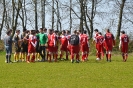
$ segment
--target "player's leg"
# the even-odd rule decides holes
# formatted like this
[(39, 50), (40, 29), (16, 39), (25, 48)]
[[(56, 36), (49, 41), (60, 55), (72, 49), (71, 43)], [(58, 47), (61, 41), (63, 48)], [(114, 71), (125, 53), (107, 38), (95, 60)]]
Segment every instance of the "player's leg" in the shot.
[(30, 57), (31, 53), (29, 53), (27, 54), (27, 58), (26, 62), (29, 63), (30, 63)]
[(74, 48), (75, 47), (71, 46), (71, 57), (70, 55), (71, 59), (72, 64), (74, 61)]
[(74, 47), (74, 53), (76, 53), (76, 61), (78, 64), (80, 60), (79, 57), (80, 47), (78, 45)]
[(51, 62), (51, 60), (52, 52), (49, 51), (48, 61)]
[(84, 63), (85, 60), (85, 55), (86, 57), (85, 52), (85, 50), (83, 45), (82, 44), (80, 48), (82, 56), (82, 60)]
[(84, 62), (86, 57), (86, 53), (82, 51), (82, 61)]
[(99, 45), (96, 45), (96, 51), (97, 49), (96, 56), (97, 57), (96, 60), (100, 60), (100, 49)]
[(35, 62), (35, 52), (33, 52), (31, 56), (31, 62)]
[(66, 51), (66, 60), (68, 60), (68, 51)]
[(106, 59), (108, 62), (108, 51), (106, 49)]
[(97, 56), (96, 60), (100, 60), (101, 58), (100, 57), (100, 53), (98, 49), (97, 51)]
[(124, 62), (126, 62), (128, 57), (128, 46), (125, 46), (123, 51), (124, 53)]
[(64, 52), (61, 48), (60, 53), (60, 60), (63, 60), (63, 58), (62, 58), (64, 54)]
[(108, 52), (108, 62), (111, 62), (111, 52), (112, 54), (111, 50), (109, 51)]
[(8, 56), (9, 50), (9, 46), (5, 46), (6, 54), (5, 59), (6, 57), (5, 62), (6, 63), (8, 63)]
[(128, 57), (128, 53), (125, 53), (125, 62), (126, 62)]
[(57, 62), (57, 59), (58, 55), (57, 50), (54, 54), (55, 62)]
[(46, 59), (42, 57), (44, 57), (43, 52), (43, 46), (40, 46), (39, 53), (42, 59), (41, 60), (43, 63), (45, 60)]
[(90, 49), (87, 45), (86, 55), (85, 59), (87, 62), (88, 58)]

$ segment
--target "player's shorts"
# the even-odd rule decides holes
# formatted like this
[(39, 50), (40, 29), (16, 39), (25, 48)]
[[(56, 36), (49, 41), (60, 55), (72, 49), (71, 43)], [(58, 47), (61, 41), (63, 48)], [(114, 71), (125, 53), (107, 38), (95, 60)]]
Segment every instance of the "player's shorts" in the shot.
[(27, 53), (28, 52), (28, 48), (23, 48), (25, 47), (21, 48), (21, 52), (23, 53), (26, 52)]
[(112, 51), (113, 47), (112, 45), (105, 45), (106, 52), (107, 51)]
[(21, 51), (22, 53), (26, 52), (27, 54), (28, 50), (28, 45), (27, 44), (23, 44), (23, 46), (21, 46)]
[(71, 50), (71, 45), (68, 45), (67, 50), (68, 51), (70, 52)]
[(81, 51), (84, 52), (89, 52), (89, 48), (88, 45), (81, 45)]
[(33, 46), (32, 48), (28, 48), (28, 53), (35, 53), (36, 51), (36, 50)]
[(58, 52), (58, 46), (56, 46), (54, 50), (54, 52)]
[(22, 49), (18, 46), (15, 46), (15, 52), (20, 52), (21, 50)]
[(97, 52), (100, 53), (102, 52), (103, 54), (104, 50), (103, 45), (96, 45)]
[(62, 51), (68, 51), (68, 50), (67, 46), (63, 46), (59, 49)]
[(79, 45), (71, 45), (71, 53), (75, 53), (78, 54), (80, 50), (80, 49)]
[(51, 52), (55, 52), (55, 48), (54, 45), (48, 45), (48, 51)]
[(40, 46), (37, 46), (36, 48), (36, 52), (39, 53), (40, 49)]
[(12, 46), (7, 46), (5, 45), (6, 54), (7, 54), (11, 55), (12, 53)]
[(128, 46), (124, 46), (121, 48), (121, 52), (126, 53), (128, 52)]

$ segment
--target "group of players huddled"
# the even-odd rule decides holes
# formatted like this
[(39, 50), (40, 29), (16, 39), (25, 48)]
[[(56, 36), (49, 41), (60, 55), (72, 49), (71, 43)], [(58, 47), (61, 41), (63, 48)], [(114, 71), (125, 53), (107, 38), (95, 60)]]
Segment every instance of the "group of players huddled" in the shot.
[[(29, 30), (24, 30), (20, 37), (20, 30), (16, 30), (15, 34), (13, 38), (13, 41), (15, 49), (14, 58), (14, 62), (23, 61), (21, 62), (25, 61), (28, 63), (38, 61), (43, 62), (47, 61), (50, 62), (55, 61), (56, 63), (58, 59), (63, 60), (67, 60), (71, 60), (72, 64), (74, 62), (79, 63), (80, 61), (84, 62), (88, 60), (89, 50), (90, 52), (90, 46), (89, 37), (86, 30), (85, 29), (82, 33), (81, 30), (74, 30), (72, 34), (71, 35), (69, 30), (63, 30), (62, 32), (56, 31), (58, 30), (49, 29), (47, 34), (47, 29), (45, 28), (41, 28), (38, 30), (33, 30), (27, 31)], [(97, 29), (94, 30), (95, 33), (93, 41), (93, 44), (95, 44), (96, 51), (96, 60), (100, 60), (103, 59), (104, 55), (104, 48), (106, 51), (106, 60), (109, 62), (111, 62), (111, 54), (113, 47), (114, 45), (115, 47), (115, 39), (113, 35), (108, 28), (106, 31), (106, 34), (103, 36), (101, 32), (97, 31), (99, 30)], [(123, 61), (126, 62), (128, 55), (128, 45), (129, 39), (127, 35), (126, 36), (125, 31), (121, 31), (120, 41), (119, 45), (119, 49), (120, 49), (122, 53)], [(8, 31), (6, 36), (4, 40), (5, 44), (6, 52), (6, 62), (9, 63), (11, 62), (11, 50), (8, 46), (12, 45), (10, 37), (11, 31), (12, 30)], [(82, 55), (81, 59), (80, 60), (80, 55)], [(70, 55), (70, 58), (68, 58), (68, 55)], [(64, 59), (64, 55), (65, 55), (65, 59)]]

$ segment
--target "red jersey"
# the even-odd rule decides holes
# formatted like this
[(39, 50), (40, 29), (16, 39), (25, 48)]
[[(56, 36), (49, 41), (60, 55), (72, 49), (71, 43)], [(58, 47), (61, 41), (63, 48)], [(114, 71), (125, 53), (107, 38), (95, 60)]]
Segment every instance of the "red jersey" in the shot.
[(122, 47), (127, 46), (128, 46), (129, 39), (127, 35), (126, 34), (122, 34), (120, 38), (120, 43)]
[(97, 53), (103, 52), (104, 48), (103, 47), (104, 38), (101, 34), (100, 36), (97, 36), (96, 39), (96, 45)]
[(114, 39), (115, 41), (113, 34), (111, 33), (106, 33), (105, 36), (105, 42), (106, 46), (111, 46), (115, 45)]
[(81, 40), (82, 34), (79, 34), (80, 44), (81, 42)]
[(57, 34), (53, 33), (53, 36), (55, 40), (55, 45), (58, 46), (58, 42), (60, 42), (58, 40), (59, 38)]
[(29, 35), (28, 48), (28, 52), (34, 52), (35, 50), (36, 45), (37, 41), (37, 40), (36, 36), (32, 35)]
[(97, 36), (96, 39), (96, 44), (102, 45), (104, 41), (104, 37), (102, 36)]
[(94, 36), (94, 40), (96, 40), (96, 38), (98, 35), (98, 34), (97, 32)]
[(54, 34), (48, 34), (48, 46), (55, 46), (55, 43), (56, 39)]
[(60, 40), (61, 42), (61, 43), (62, 46), (66, 46), (67, 48), (68, 42), (67, 36), (62, 35)]
[(67, 39), (69, 40), (71, 36), (72, 35), (66, 35)]
[(87, 35), (85, 34), (83, 34), (80, 39), (80, 43), (83, 45), (87, 45), (88, 47), (88, 41), (89, 39)]
[(71, 35), (66, 35), (68, 42), (68, 46), (69, 44), (69, 42)]

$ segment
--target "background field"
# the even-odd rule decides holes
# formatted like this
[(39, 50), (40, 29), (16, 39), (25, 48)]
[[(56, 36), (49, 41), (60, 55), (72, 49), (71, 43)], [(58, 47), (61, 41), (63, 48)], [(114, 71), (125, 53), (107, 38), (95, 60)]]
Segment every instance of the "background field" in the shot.
[(122, 62), (121, 56), (119, 55), (113, 54), (112, 58), (112, 62), (106, 62), (106, 60), (100, 61), (95, 61), (96, 56), (89, 56), (89, 61), (87, 62), (81, 63), (72, 63), (69, 61), (60, 61), (55, 63), (55, 62), (50, 63), (46, 62), (39, 62), (27, 64), (26, 62), (21, 62), (8, 64), (4, 63), (5, 58), (4, 55), (5, 54), (4, 52), (0, 52), (0, 88), (133, 88), (133, 61), (132, 54), (130, 54), (127, 62)]

